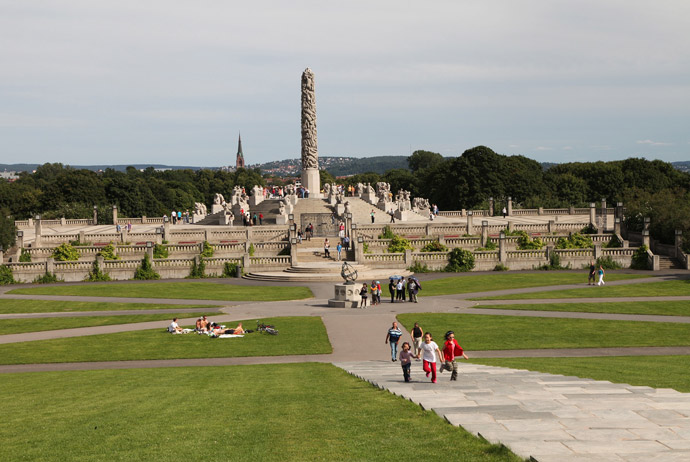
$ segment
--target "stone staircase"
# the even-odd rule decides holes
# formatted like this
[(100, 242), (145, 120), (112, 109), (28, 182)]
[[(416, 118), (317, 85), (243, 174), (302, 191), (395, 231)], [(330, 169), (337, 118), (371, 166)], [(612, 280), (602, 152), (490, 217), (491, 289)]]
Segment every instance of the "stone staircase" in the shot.
[(662, 255), (658, 255), (659, 259), (659, 270), (676, 269), (682, 269), (681, 265), (672, 257)]
[[(281, 282), (344, 282), (339, 272), (341, 272), (342, 262), (330, 261), (325, 260), (321, 262), (311, 262), (304, 264), (298, 264), (290, 267), (281, 272), (251, 272), (242, 277), (246, 279), (266, 281)], [(389, 275), (399, 275), (408, 276), (411, 274), (408, 270), (385, 268), (371, 268), (365, 265), (354, 263), (349, 263), (358, 273), (357, 283), (371, 282), (373, 280), (378, 280), (387, 283)]]
[[(358, 197), (346, 197), (345, 200), (350, 202), (350, 208), (353, 215), (353, 222), (359, 224), (371, 224), (371, 211), (374, 210), (375, 214), (375, 223), (384, 223), (386, 224), (390, 222), (390, 215), (376, 206), (369, 203)], [(415, 212), (411, 212), (411, 218), (404, 222), (429, 222), (429, 218), (421, 215)], [(446, 217), (438, 217), (437, 220), (442, 221), (446, 221)], [(397, 219), (395, 223), (400, 223)]]

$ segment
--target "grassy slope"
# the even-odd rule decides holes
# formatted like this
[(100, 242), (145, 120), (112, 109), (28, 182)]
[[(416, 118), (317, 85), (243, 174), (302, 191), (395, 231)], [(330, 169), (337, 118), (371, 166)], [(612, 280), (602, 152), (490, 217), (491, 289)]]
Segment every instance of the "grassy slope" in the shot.
[[(419, 292), (420, 296), (442, 295), (490, 291), (567, 284), (585, 284), (587, 280), (587, 274), (554, 272), (545, 272), (541, 273), (500, 273), (488, 275), (473, 275), (444, 278), (422, 282), (423, 290)], [(620, 280), (650, 277), (646, 275), (616, 273), (611, 273), (606, 280)]]
[(690, 363), (690, 356), (649, 356), (645, 357), (607, 357), (585, 358), (516, 358), (494, 359), (475, 359), (470, 361), (475, 363), (538, 371), (542, 372), (602, 380), (607, 380), (613, 382), (647, 386), (658, 388), (672, 388), (682, 392), (690, 392), (690, 375), (687, 368)]
[(579, 289), (573, 289), (554, 291), (536, 292), (520, 294), (495, 296), (478, 298), (475, 300), (518, 299), (544, 299), (567, 298), (610, 297), (641, 297), (664, 296), (685, 296), (690, 295), (690, 280), (674, 280), (670, 281), (657, 282), (629, 285), (587, 287)]
[(585, 303), (556, 303), (534, 304), (494, 305), (479, 305), (475, 308), (488, 309), (499, 309), (545, 311), (581, 312), (598, 313), (609, 313), (655, 315), (682, 316), (690, 316), (690, 301), (670, 301), (666, 302), (658, 301), (641, 301), (639, 302), (607, 302)]
[(182, 305), (134, 303), (111, 303), (89, 302), (62, 301), (42, 300), (12, 299), (3, 299), (0, 305), (0, 314), (19, 313), (71, 312), (83, 311), (144, 310), (171, 309), (200, 308), (211, 308), (211, 305)]
[[(332, 349), (323, 323), (319, 317), (281, 317), (262, 320), (268, 323), (274, 324), (280, 332), (277, 336), (255, 333), (249, 334), (243, 338), (223, 339), (213, 339), (203, 335), (192, 334), (182, 335), (171, 335), (161, 329), (26, 342), (0, 345), (0, 364), (19, 364), (96, 361), (116, 361), (150, 359), (201, 358), (324, 354), (332, 353)], [(243, 327), (251, 329), (256, 325), (255, 320), (246, 320)]]
[(291, 364), (287, 365), (198, 368), (174, 368), (0, 375), (0, 396), (5, 404), (0, 432), (4, 460), (21, 461), (43, 460), (68, 461), (165, 461), (176, 460), (199, 461), (224, 461), (229, 460), (270, 461), (365, 460), (400, 461), (402, 452), (424, 455), (422, 459), (468, 461), (519, 461), (511, 453), (473, 437), (460, 428), (449, 425), (435, 414), (357, 379), (332, 365), (322, 364)]
[(15, 294), (38, 295), (62, 295), (85, 296), (147, 298), (214, 300), (255, 301), (270, 301), (303, 299), (313, 297), (312, 293), (307, 287), (245, 286), (207, 282), (162, 282), (160, 283), (121, 284), (92, 284), (61, 286), (63, 285), (14, 289), (8, 293)]
[(690, 325), (686, 324), (553, 318), (548, 318), (454, 314), (409, 313), (396, 316), (409, 331), (417, 321), (425, 332), (431, 332), (438, 344), (442, 339), (443, 335), (447, 330), (454, 330), (459, 341), (471, 357), (471, 350), (524, 349), (581, 348), (640, 346), (681, 346), (690, 345)]

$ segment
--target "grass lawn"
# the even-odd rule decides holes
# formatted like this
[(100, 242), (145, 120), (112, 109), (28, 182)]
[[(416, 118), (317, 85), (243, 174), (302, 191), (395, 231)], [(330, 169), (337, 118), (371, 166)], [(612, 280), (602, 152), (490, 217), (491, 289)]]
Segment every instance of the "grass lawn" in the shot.
[[(274, 324), (280, 333), (276, 336), (257, 333), (247, 334), (244, 338), (214, 339), (204, 335), (191, 334), (183, 335), (172, 335), (160, 329), (15, 343), (0, 345), (0, 364), (19, 364), (42, 363), (160, 359), (231, 357), (330, 354), (332, 350), (323, 321), (318, 317), (279, 317), (275, 318), (262, 318), (267, 323)], [(244, 328), (252, 329), (256, 324), (256, 318), (244, 321)], [(235, 322), (227, 325), (234, 326)]]
[(211, 305), (180, 305), (162, 304), (130, 303), (108, 303), (86, 302), (64, 301), (38, 300), (14, 299), (3, 299), (0, 305), (0, 314), (19, 313), (71, 312), (86, 311), (105, 311), (138, 310), (175, 309), (196, 308), (211, 308)]
[(84, 371), (0, 375), (0, 396), (4, 403), (0, 439), (3, 443), (3, 460), (10, 461), (168, 461), (172, 460), (207, 461), (245, 460), (250, 461), (306, 461), (337, 460), (400, 461), (401, 453), (422, 454), (422, 460), (487, 461), (521, 461), (505, 448), (489, 444), (446, 422), (434, 413), (364, 382), (329, 364), (286, 364), (277, 365)]
[(544, 318), (515, 316), (493, 316), (458, 314), (409, 313), (396, 316), (409, 331), (417, 321), (425, 332), (431, 332), (438, 344), (442, 342), (444, 333), (449, 330), (453, 330), (461, 346), (467, 350), (470, 357), (472, 350), (529, 349), (655, 346), (690, 346), (690, 325), (686, 324), (554, 318)]
[(690, 301), (641, 301), (639, 302), (607, 302), (585, 303), (557, 303), (535, 304), (491, 305), (478, 305), (474, 308), (545, 311), (583, 312), (596, 313), (610, 313), (656, 315), (683, 316), (690, 316)]
[(211, 316), (218, 313), (212, 313), (186, 313), (164, 314), (125, 315), (115, 316), (93, 316), (71, 317), (39, 318), (5, 319), (0, 321), (0, 335), (42, 331), (87, 327), (111, 325), (164, 320), (170, 322), (173, 317), (184, 318), (199, 317), (204, 314)]
[[(476, 298), (474, 300), (488, 300), (539, 299), (574, 298), (607, 297), (641, 297), (664, 296), (683, 296), (690, 295), (690, 279), (686, 280), (679, 280), (645, 283), (614, 286), (593, 286), (575, 289), (526, 293), (524, 294), (504, 295)], [(607, 280), (613, 280), (608, 277)]]
[(495, 359), (475, 359), (470, 362), (482, 364), (530, 370), (586, 378), (658, 388), (672, 388), (681, 392), (690, 392), (690, 375), (687, 368), (690, 363), (690, 356), (638, 356), (634, 357), (606, 357), (584, 358), (517, 358)]
[[(419, 292), (420, 296), (442, 295), (479, 292), (487, 292), (497, 290), (536, 287), (566, 284), (587, 284), (587, 272), (577, 273), (567, 272), (544, 272), (540, 273), (501, 273), (486, 275), (458, 276), (431, 280), (422, 282), (423, 290)], [(649, 275), (617, 273), (613, 272), (607, 273), (607, 280), (619, 280), (651, 277)]]
[(306, 287), (296, 286), (246, 286), (205, 282), (162, 282), (160, 283), (119, 284), (93, 284), (62, 286), (61, 285), (15, 289), (7, 293), (14, 294), (39, 295), (62, 295), (85, 296), (148, 298), (177, 299), (218, 300), (249, 301), (274, 301), (303, 299), (313, 297), (311, 290)]

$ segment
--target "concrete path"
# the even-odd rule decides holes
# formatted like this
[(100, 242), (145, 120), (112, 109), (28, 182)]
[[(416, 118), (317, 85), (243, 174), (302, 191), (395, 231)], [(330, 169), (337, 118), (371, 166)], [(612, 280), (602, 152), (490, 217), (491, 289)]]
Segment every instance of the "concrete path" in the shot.
[(539, 462), (644, 461), (690, 461), (690, 394), (668, 389), (658, 389), (504, 368), (461, 363), (458, 381), (450, 382), (448, 373), (439, 374), (438, 383), (432, 384), (426, 379), (419, 363), (413, 365), (412, 383), (404, 383), (399, 365), (386, 362), (369, 361), (335, 363), (340, 367), (356, 376), (435, 412), (453, 425), (457, 425), (492, 442), (501, 442), (522, 457), (532, 457)]

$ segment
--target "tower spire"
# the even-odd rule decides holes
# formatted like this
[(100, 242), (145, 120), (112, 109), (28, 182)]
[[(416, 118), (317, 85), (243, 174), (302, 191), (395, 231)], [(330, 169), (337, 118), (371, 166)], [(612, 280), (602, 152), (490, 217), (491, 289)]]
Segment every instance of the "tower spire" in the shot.
[(242, 149), (241, 134), (242, 133), (239, 133), (238, 140), (238, 149), (236, 157), (236, 169), (243, 168), (245, 167), (245, 162)]

